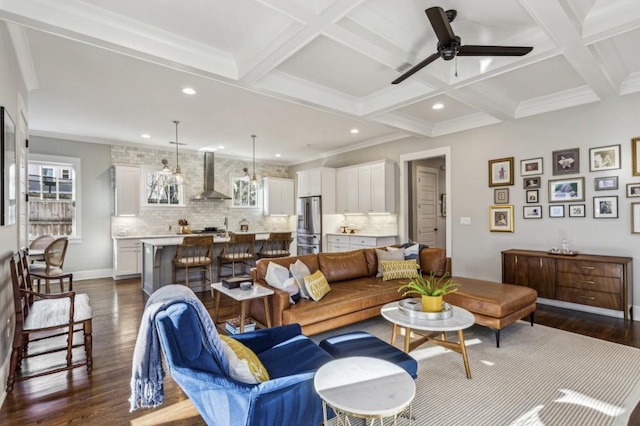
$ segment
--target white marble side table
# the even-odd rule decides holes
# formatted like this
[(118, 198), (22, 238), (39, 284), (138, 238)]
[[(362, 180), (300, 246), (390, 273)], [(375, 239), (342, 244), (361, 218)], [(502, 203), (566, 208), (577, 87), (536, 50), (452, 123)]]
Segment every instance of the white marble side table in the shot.
[(378, 418), (382, 426), (384, 418), (393, 418), (393, 424), (397, 424), (397, 418), (409, 407), (408, 419), (410, 425), (412, 420), (411, 403), (415, 396), (416, 388), (414, 380), (404, 369), (390, 362), (376, 358), (366, 357), (348, 357), (334, 360), (322, 366), (315, 375), (314, 384), (316, 390), (323, 402), (324, 426), (328, 425), (327, 412), (327, 406), (331, 407), (337, 415), (337, 425), (351, 425), (349, 417), (372, 419), (372, 426)]
[[(381, 312), (382, 316), (393, 324), (391, 343), (394, 346), (396, 337), (400, 329), (404, 329), (405, 336), (404, 345), (404, 352), (409, 352), (427, 341), (454, 351), (462, 355), (467, 378), (471, 379), (471, 375), (464, 338), (464, 334), (463, 330), (472, 326), (475, 321), (473, 314), (463, 308), (456, 306), (452, 306), (453, 310), (453, 314), (450, 318), (439, 320), (435, 320), (418, 318), (408, 315), (401, 310), (399, 306), (399, 302), (393, 302), (387, 304), (382, 307)], [(446, 341), (446, 331), (457, 331), (458, 342)], [(417, 340), (411, 341), (412, 334), (421, 336)], [(440, 334), (440, 339), (433, 337), (436, 334)], [(422, 334), (416, 331), (424, 331), (428, 333)]]
[(244, 332), (246, 312), (246, 302), (255, 299), (262, 298), (264, 305), (265, 314), (267, 323), (265, 327), (270, 328), (271, 326), (271, 319), (268, 300), (268, 296), (274, 294), (274, 291), (263, 286), (254, 284), (250, 290), (243, 290), (239, 288), (230, 289), (223, 286), (221, 282), (211, 284), (211, 288), (212, 294), (215, 298), (215, 303), (214, 322), (218, 325), (221, 293), (239, 302), (240, 302), (240, 333)]

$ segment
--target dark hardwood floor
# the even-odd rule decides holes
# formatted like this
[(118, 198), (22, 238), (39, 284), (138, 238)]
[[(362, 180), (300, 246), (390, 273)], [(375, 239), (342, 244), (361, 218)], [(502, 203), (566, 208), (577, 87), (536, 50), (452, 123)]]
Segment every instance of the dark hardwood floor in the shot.
[[(93, 371), (90, 375), (82, 368), (17, 383), (13, 392), (8, 395), (0, 411), (0, 425), (28, 425), (35, 424), (58, 425), (156, 425), (161, 424), (184, 425), (204, 425), (203, 421), (180, 389), (168, 376), (165, 380), (165, 402), (157, 409), (143, 409), (130, 413), (129, 407), (131, 363), (133, 350), (146, 298), (140, 289), (139, 280), (125, 280), (116, 282), (110, 279), (74, 282), (75, 291), (88, 293), (94, 310), (93, 329)], [(640, 326), (631, 321), (540, 305), (535, 314), (536, 323), (622, 344), (640, 348)], [(222, 317), (237, 315), (238, 311), (235, 303), (223, 298)], [(209, 293), (199, 293), (208, 310), (213, 313), (213, 299)], [(636, 408), (629, 425), (640, 424), (640, 409)], [(37, 367), (36, 363), (24, 367)]]

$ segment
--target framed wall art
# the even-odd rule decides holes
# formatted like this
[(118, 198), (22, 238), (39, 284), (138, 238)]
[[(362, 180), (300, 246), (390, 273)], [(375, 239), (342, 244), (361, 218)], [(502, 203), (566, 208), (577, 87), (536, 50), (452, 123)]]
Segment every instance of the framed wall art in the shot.
[(503, 206), (505, 205), (493, 205), (489, 207), (489, 227), (491, 232), (513, 232), (514, 228), (513, 217), (513, 205)]
[(513, 177), (514, 157), (510, 157), (506, 158), (489, 160), (488, 164), (489, 168), (489, 186), (502, 186), (513, 185), (514, 182)]
[(640, 203), (631, 203), (631, 232), (636, 234), (640, 234)]
[(570, 217), (586, 217), (585, 206), (585, 204), (569, 204), (568, 207), (569, 214), (567, 215)]
[(523, 206), (523, 218), (526, 219), (541, 219), (542, 217), (542, 206), (540, 205), (537, 205), (533, 206)]
[(621, 169), (620, 149), (620, 145), (612, 145), (610, 146), (598, 147), (589, 149), (589, 157), (590, 171), (599, 171), (615, 169)]
[(580, 177), (578, 178), (549, 180), (549, 203), (558, 202), (584, 201), (585, 198), (584, 193), (584, 177)]
[(626, 186), (626, 193), (628, 198), (636, 197), (640, 197), (640, 183), (628, 183)]
[(631, 140), (632, 148), (632, 176), (640, 176), (640, 137), (636, 137)]
[(549, 208), (549, 217), (552, 218), (563, 218), (565, 215), (564, 209), (564, 205), (550, 205)]
[(4, 226), (16, 224), (17, 205), (16, 200), (16, 182), (17, 176), (16, 167), (16, 143), (15, 126), (6, 108), (0, 106), (0, 127), (2, 130), (0, 133), (0, 169), (2, 173), (1, 178), (0, 190), (1, 194), (0, 199), (1, 210), (0, 219), (0, 225)]
[(541, 188), (541, 177), (528, 177), (523, 179), (523, 187), (526, 189), (534, 189)]
[(556, 151), (553, 151), (552, 156), (552, 165), (553, 175), (575, 174), (579, 173), (580, 168), (579, 153), (579, 148), (574, 148)]
[(594, 188), (596, 191), (609, 190), (613, 190), (618, 189), (618, 176), (609, 176), (607, 177), (600, 177), (594, 178)]
[(525, 160), (521, 160), (521, 176), (539, 175), (543, 174), (543, 157), (529, 159)]
[(593, 218), (618, 218), (618, 196), (604, 196), (602, 197), (593, 197)]
[(494, 204), (508, 204), (509, 202), (509, 189), (507, 188), (496, 188), (498, 189), (494, 189)]
[(539, 195), (539, 190), (527, 190), (526, 193), (526, 203), (538, 203)]

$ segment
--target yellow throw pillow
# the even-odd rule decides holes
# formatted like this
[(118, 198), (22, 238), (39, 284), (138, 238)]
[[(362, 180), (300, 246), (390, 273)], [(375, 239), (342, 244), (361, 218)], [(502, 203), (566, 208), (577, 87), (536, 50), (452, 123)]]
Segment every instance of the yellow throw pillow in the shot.
[(418, 265), (415, 259), (409, 260), (381, 260), (380, 262), (383, 272), (383, 281), (391, 280), (393, 279), (414, 278), (418, 276), (417, 268), (418, 270)]
[(220, 337), (225, 344), (225, 353), (229, 361), (229, 375), (236, 380), (251, 384), (255, 384), (270, 380), (269, 374), (264, 366), (255, 353), (240, 342), (232, 337), (221, 335)]
[(319, 270), (314, 273), (305, 277), (304, 276), (304, 281), (305, 287), (311, 298), (315, 301), (319, 300), (331, 290), (326, 278), (320, 270)]

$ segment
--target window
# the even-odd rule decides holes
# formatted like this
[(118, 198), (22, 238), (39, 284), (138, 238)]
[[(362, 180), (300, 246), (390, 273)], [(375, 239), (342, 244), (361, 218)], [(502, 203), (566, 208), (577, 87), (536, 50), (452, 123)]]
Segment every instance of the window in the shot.
[(80, 188), (78, 177), (80, 173), (80, 159), (76, 158), (31, 154), (28, 169), (29, 177), (28, 186), (29, 204), (29, 238), (32, 239), (42, 235), (65, 236), (72, 238), (80, 238), (79, 218), (80, 204), (79, 200)]
[(232, 198), (231, 207), (238, 208), (260, 208), (259, 186), (253, 186), (248, 176), (231, 176), (231, 196)]
[(184, 202), (183, 185), (175, 182), (171, 175), (164, 174), (157, 170), (147, 169), (145, 172), (146, 179), (143, 183), (144, 187), (145, 203), (148, 206), (184, 206)]

